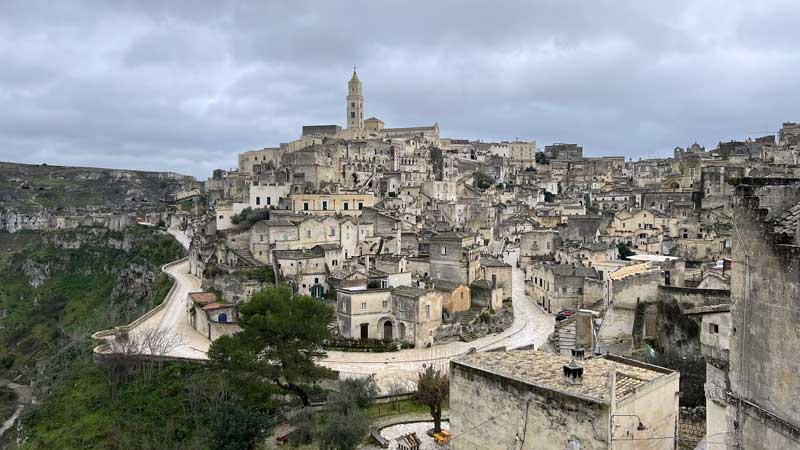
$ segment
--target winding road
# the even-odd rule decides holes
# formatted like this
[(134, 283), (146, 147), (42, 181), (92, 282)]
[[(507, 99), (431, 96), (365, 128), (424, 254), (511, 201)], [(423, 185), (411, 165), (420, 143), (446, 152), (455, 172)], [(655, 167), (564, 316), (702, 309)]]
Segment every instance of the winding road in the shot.
[(321, 364), (339, 372), (343, 377), (361, 377), (374, 375), (380, 390), (385, 393), (400, 389), (408, 391), (414, 389), (418, 373), (430, 364), (443, 371), (448, 371), (450, 360), (474, 348), (479, 352), (502, 347), (511, 349), (533, 345), (538, 348), (544, 344), (554, 329), (554, 318), (545, 312), (525, 295), (524, 272), (516, 267), (518, 249), (505, 256), (505, 261), (512, 265), (512, 303), (515, 315), (513, 324), (504, 332), (488, 336), (469, 342), (456, 342), (419, 349), (410, 349), (387, 353), (373, 353), (329, 351)]
[[(445, 371), (449, 369), (449, 361), (473, 348), (480, 352), (503, 347), (511, 349), (533, 345), (537, 348), (541, 347), (553, 331), (554, 319), (525, 295), (524, 272), (516, 267), (518, 251), (514, 250), (505, 256), (505, 261), (512, 265), (512, 302), (515, 315), (513, 325), (503, 332), (468, 342), (456, 342), (425, 348), (404, 350), (385, 353), (370, 353), (330, 351), (320, 363), (339, 372), (344, 377), (362, 377), (374, 375), (379, 388), (383, 392), (402, 390), (413, 391), (419, 371), (430, 365)], [(163, 303), (132, 323), (122, 328), (135, 335), (155, 329), (165, 330), (176, 342), (164, 356), (172, 358), (201, 361), (206, 360), (210, 341), (191, 327), (187, 320), (186, 300), (188, 293), (201, 290), (201, 280), (188, 273), (189, 263), (184, 259), (165, 265), (163, 270), (175, 280), (174, 286)], [(190, 240), (183, 232), (170, 229), (170, 233), (187, 249)], [(95, 333), (97, 339), (109, 341), (113, 336), (113, 329)], [(94, 350), (101, 354), (108, 351), (108, 346), (101, 345)]]
[[(208, 359), (207, 353), (211, 342), (203, 335), (194, 330), (187, 321), (187, 293), (202, 291), (201, 280), (189, 273), (189, 263), (185, 258), (165, 265), (162, 270), (174, 280), (174, 286), (161, 304), (130, 324), (113, 330), (107, 330), (95, 333), (94, 338), (108, 342), (113, 338), (115, 330), (127, 330), (128, 334), (139, 338), (153, 330), (163, 330), (169, 342), (165, 347), (166, 352), (160, 355), (170, 358), (201, 361)], [(184, 248), (188, 249), (191, 240), (182, 231), (175, 229), (168, 230)], [(108, 345), (101, 345), (95, 348), (96, 353), (101, 354), (110, 352)], [(143, 348), (141, 353), (147, 353)]]

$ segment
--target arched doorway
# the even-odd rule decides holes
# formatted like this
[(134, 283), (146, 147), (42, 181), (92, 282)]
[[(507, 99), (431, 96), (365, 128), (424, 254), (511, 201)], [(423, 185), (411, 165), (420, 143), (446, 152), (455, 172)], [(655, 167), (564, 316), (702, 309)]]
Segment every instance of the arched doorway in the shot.
[(227, 314), (225, 313), (220, 313), (217, 318), (218, 322), (227, 322)]
[(387, 320), (383, 325), (383, 339), (388, 341), (393, 339), (393, 326), (392, 322)]

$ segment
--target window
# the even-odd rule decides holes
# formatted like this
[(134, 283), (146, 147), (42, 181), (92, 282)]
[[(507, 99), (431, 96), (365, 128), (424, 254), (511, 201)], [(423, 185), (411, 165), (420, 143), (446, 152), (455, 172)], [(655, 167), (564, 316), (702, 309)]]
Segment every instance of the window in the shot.
[(567, 292), (567, 287), (562, 287), (562, 293), (566, 294)]
[(307, 238), (311, 238), (311, 230), (307, 230), (306, 233)]
[(577, 288), (577, 294), (579, 295), (583, 295), (583, 288)]
[(219, 219), (224, 219), (224, 215), (219, 215)]
[(304, 202), (303, 205), (303, 209), (304, 211), (308, 211), (309, 210), (309, 206), (308, 202)]
[(345, 210), (349, 210), (349, 204), (348, 202), (344, 202), (343, 205), (343, 209)]
[(383, 300), (382, 304), (382, 308), (385, 310), (388, 309), (388, 302), (387, 300)]
[(269, 197), (266, 197), (266, 203), (267, 205), (271, 205), (271, 197), (267, 196)]
[(718, 334), (719, 332), (719, 325), (714, 323), (710, 323), (709, 326), (709, 333), (714, 334)]
[(384, 279), (382, 279), (381, 282), (381, 288), (386, 289), (384, 288), (388, 288), (388, 280)]
[(362, 210), (363, 208), (363, 202), (359, 202), (358, 205), (358, 210)]
[(351, 112), (351, 118), (355, 118), (355, 112)]
[(441, 255), (446, 255), (446, 247), (441, 247), (440, 250)]
[(319, 278), (315, 278), (314, 280), (315, 284), (318, 284), (319, 282)]
[(256, 203), (255, 201), (256, 205), (260, 205), (261, 204), (260, 199), (261, 201), (260, 197), (256, 196), (258, 197), (255, 197)]
[(353, 102), (351, 102), (351, 107), (355, 108), (353, 107), (355, 107), (355, 103)]
[(366, 302), (362, 302), (361, 305), (361, 311), (366, 311), (367, 309), (367, 304)]
[(336, 266), (338, 265), (338, 261), (336, 260), (332, 260), (332, 266)]
[(329, 236), (334, 237), (336, 236), (336, 228), (334, 227), (330, 227)]
[(328, 203), (327, 201), (323, 201), (322, 204), (322, 209), (323, 211), (327, 211), (328, 209)]
[(430, 319), (430, 305), (426, 305), (425, 308), (425, 313), (426, 319)]

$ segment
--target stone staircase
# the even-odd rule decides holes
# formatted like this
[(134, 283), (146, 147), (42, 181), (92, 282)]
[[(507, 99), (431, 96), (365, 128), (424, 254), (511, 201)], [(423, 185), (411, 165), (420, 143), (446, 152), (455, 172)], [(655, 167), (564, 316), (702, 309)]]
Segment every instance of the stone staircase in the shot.
[(472, 331), (463, 331), (469, 329), (470, 325), (474, 322), (477, 316), (481, 313), (482, 309), (481, 307), (472, 307), (459, 319), (459, 323), (461, 326), (462, 331), (460, 334), (462, 341), (467, 342), (471, 342), (479, 337)]
[(264, 265), (256, 260), (248, 247), (232, 247), (231, 249), (239, 256), (241, 261), (245, 263), (245, 265), (252, 266), (259, 266)]
[(560, 322), (556, 322), (553, 338), (554, 348), (562, 355), (571, 355), (571, 350), (575, 348), (577, 342), (575, 317), (572, 316)]

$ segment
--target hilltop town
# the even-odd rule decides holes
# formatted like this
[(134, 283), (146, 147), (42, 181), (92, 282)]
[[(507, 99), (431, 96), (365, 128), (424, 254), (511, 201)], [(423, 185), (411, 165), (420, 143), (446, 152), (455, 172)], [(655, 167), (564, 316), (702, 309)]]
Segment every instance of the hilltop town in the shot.
[[(453, 449), (521, 449), (534, 432), (546, 448), (692, 448), (702, 440), (706, 448), (794, 448), (800, 435), (797, 382), (788, 380), (800, 370), (798, 322), (800, 219), (800, 123), (785, 122), (778, 134), (704, 147), (696, 143), (675, 148), (671, 158), (631, 159), (621, 156), (587, 157), (579, 143), (538, 144), (535, 140), (487, 142), (440, 136), (439, 124), (392, 128), (376, 117), (368, 117), (364, 86), (355, 70), (347, 85), (344, 124), (304, 125), (296, 141), (240, 152), (235, 170), (216, 170), (205, 182), (178, 175), (90, 169), (2, 165), (0, 229), (10, 232), (104, 227), (116, 232), (136, 223), (169, 231), (186, 247), (187, 257), (164, 268), (177, 285), (162, 305), (126, 327), (131, 334), (150, 323), (164, 326), (181, 341), (159, 356), (184, 361), (205, 361), (214, 340), (239, 332), (239, 308), (264, 287), (282, 283), (335, 309), (327, 355), (319, 363), (345, 378), (373, 375), (382, 393), (413, 390), (418, 371), (429, 366), (450, 373), (449, 423)], [(92, 188), (92, 207), (68, 194), (76, 180), (114, 187), (103, 194)], [(100, 355), (113, 353), (116, 333), (96, 329)]]

